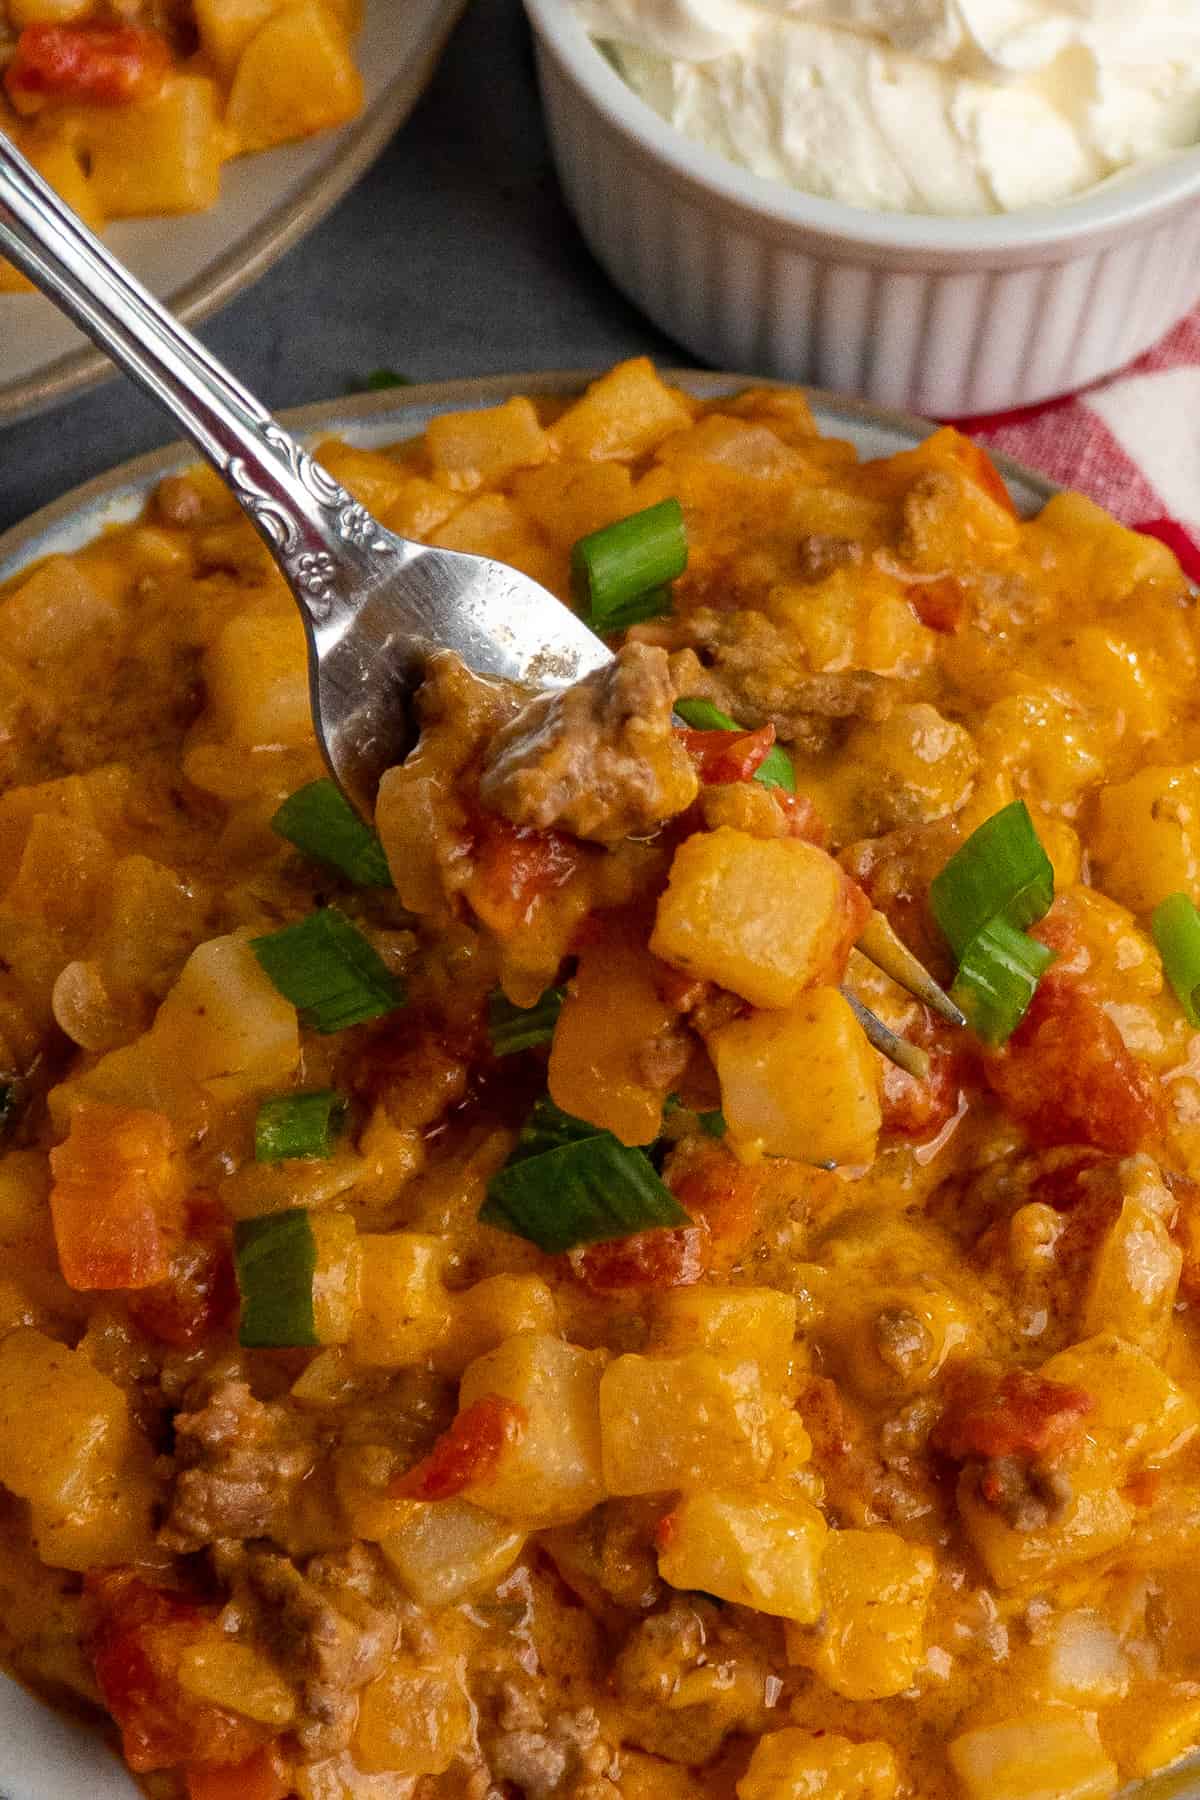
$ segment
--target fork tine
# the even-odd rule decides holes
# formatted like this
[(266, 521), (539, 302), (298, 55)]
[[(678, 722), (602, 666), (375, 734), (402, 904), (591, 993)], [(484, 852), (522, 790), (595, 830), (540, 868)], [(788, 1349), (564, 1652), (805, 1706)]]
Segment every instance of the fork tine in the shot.
[(930, 1065), (926, 1052), (895, 1033), (851, 993), (843, 987), (842, 992), (852, 1009), (867, 1039), (877, 1051), (902, 1070), (918, 1080), (924, 1080), (928, 1077)]
[(899, 938), (884, 915), (875, 909), (855, 948), (899, 985), (954, 1025), (964, 1028), (967, 1022), (964, 1014)]

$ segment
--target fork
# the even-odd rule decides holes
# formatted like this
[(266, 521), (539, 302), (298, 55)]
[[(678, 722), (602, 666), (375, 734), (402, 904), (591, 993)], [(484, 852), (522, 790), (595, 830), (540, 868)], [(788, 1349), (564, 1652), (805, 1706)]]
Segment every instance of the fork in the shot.
[[(307, 641), (312, 713), (317, 741), (330, 772), (361, 815), (370, 819), (382, 773), (405, 757), (415, 739), (413, 696), (430, 653), (449, 648), (474, 672), (544, 689), (566, 687), (611, 661), (611, 651), (570, 609), (529, 577), (495, 560), (423, 545), (388, 531), (278, 424), (256, 398), (132, 276), (0, 133), (0, 250), (163, 408), (216, 471), (262, 536), (300, 610)], [(954, 1004), (875, 912), (858, 948), (896, 981), (957, 1025), (965, 1022)], [(856, 999), (851, 1002), (875, 1048), (919, 1078), (928, 1070), (925, 1053), (896, 1035)]]

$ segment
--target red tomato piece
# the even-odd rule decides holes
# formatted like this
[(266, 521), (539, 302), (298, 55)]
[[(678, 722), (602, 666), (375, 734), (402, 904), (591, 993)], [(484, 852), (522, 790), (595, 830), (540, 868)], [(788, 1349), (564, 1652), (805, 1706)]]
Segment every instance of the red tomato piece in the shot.
[(165, 1281), (169, 1275), (169, 1234), (177, 1225), (178, 1190), (172, 1127), (164, 1115), (150, 1111), (90, 1104), (75, 1111), (67, 1140), (49, 1153), (53, 1178), (50, 1205), (60, 1263), (66, 1283), (78, 1290), (144, 1289)]
[(696, 1284), (702, 1277), (708, 1264), (709, 1232), (703, 1224), (670, 1228), (660, 1227), (636, 1233), (625, 1238), (592, 1244), (570, 1253), (569, 1260), (573, 1275), (592, 1292), (601, 1293), (635, 1289), (654, 1291)]
[(776, 803), (787, 819), (789, 828), (788, 835), (811, 843), (820, 848), (826, 848), (828, 843), (828, 830), (813, 802), (805, 795), (791, 793), (781, 788), (771, 789)]
[(238, 1301), (231, 1234), (224, 1211), (211, 1196), (197, 1196), (191, 1202), (186, 1223), (186, 1237), (171, 1250), (167, 1279), (163, 1282), (136, 1292), (128, 1303), (131, 1320), (147, 1335), (174, 1348), (191, 1348), (234, 1317)]
[(293, 1791), (291, 1775), (276, 1746), (265, 1746), (247, 1759), (237, 1764), (196, 1764), (186, 1771), (188, 1800), (284, 1800)]
[(1015, 1118), (1024, 1124), (1034, 1142), (1043, 1145), (1080, 1143), (1118, 1155), (1129, 1154), (1152, 1145), (1162, 1131), (1162, 1105), (1157, 1082), (1150, 1071), (1126, 1048), (1118, 1030), (1100, 1005), (1071, 980), (1056, 979), (1052, 969), (1041, 983), (1027, 1015), (1005, 1048), (985, 1055), (984, 1068), (988, 1084)]
[(121, 25), (82, 24), (72, 25), (36, 24), (25, 27), (18, 38), (16, 52), (5, 74), (5, 85), (14, 101), (56, 100), (106, 106), (125, 105), (154, 97), (171, 65), (171, 50), (165, 38), (156, 31)]
[(438, 1439), (429, 1454), (392, 1483), (390, 1491), (395, 1496), (429, 1500), (448, 1499), (494, 1472), (506, 1447), (520, 1442), (529, 1421), (525, 1407), (506, 1397), (489, 1393), (463, 1410)]
[(705, 785), (716, 785), (746, 781), (752, 778), (775, 743), (775, 726), (769, 722), (758, 729), (745, 731), (680, 729), (679, 735), (695, 766), (700, 779)]
[(927, 1051), (930, 1064), (929, 1076), (922, 1081), (884, 1060), (881, 1096), (884, 1132), (894, 1136), (925, 1141), (935, 1138), (959, 1110), (962, 1088), (971, 1075), (970, 1059), (959, 1042), (950, 1035), (950, 1028), (939, 1028), (924, 1008), (916, 1021), (903, 1029), (907, 1040)]
[(1094, 1408), (1094, 1397), (1085, 1390), (1050, 1380), (1016, 1367), (997, 1377), (995, 1373), (977, 1369), (963, 1375), (933, 1436), (936, 1446), (955, 1459), (1021, 1456), (1045, 1458), (1055, 1456), (1079, 1438), (1083, 1420)]
[(707, 1235), (706, 1260), (709, 1267), (723, 1268), (733, 1263), (749, 1239), (758, 1220), (760, 1190), (763, 1178), (760, 1171), (740, 1165), (729, 1153), (722, 1150), (702, 1157), (669, 1183), (677, 1199), (695, 1225), (703, 1228)]
[(475, 872), (466, 892), (471, 906), (485, 925), (502, 937), (531, 922), (537, 902), (570, 880), (579, 868), (583, 854), (579, 846), (562, 833), (515, 826), (500, 817), (480, 813), (476, 831)]
[(954, 634), (961, 630), (966, 618), (967, 604), (965, 591), (957, 580), (949, 575), (926, 582), (915, 583), (906, 588), (905, 595), (920, 622), (928, 628), (943, 634)]
[(987, 451), (980, 445), (957, 431), (954, 435), (954, 451), (968, 476), (996, 503), (1015, 518), (1020, 515), (1003, 479)]

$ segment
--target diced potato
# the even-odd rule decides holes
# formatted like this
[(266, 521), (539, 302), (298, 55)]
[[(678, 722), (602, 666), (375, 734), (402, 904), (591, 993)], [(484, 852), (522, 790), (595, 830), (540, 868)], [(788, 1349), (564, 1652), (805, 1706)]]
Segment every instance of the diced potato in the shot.
[(299, 1800), (407, 1800), (412, 1787), (410, 1778), (387, 1773), (367, 1773), (348, 1750), (315, 1762), (297, 1765), (292, 1774)]
[(646, 1044), (666, 1035), (679, 1016), (660, 996), (655, 962), (642, 945), (608, 932), (594, 944), (583, 947), (554, 1031), (548, 1073), (550, 1096), (562, 1109), (616, 1135), (626, 1145), (645, 1145), (659, 1135), (669, 1077), (656, 1082), (647, 1075), (642, 1054)]
[(424, 540), (457, 511), (462, 503), (460, 497), (421, 476), (407, 475), (393, 502), (380, 516), (383, 523), (399, 535)]
[(524, 1532), (463, 1499), (451, 1498), (434, 1502), (407, 1500), (397, 1503), (404, 1513), (393, 1533), (382, 1540), (380, 1548), (391, 1569), (407, 1593), (420, 1606), (434, 1612), (494, 1587), (518, 1558), (526, 1540)]
[(542, 532), (560, 551), (569, 551), (579, 539), (633, 512), (632, 479), (627, 468), (617, 462), (586, 463), (553, 461), (517, 473), (512, 484), (513, 497)]
[(736, 1785), (738, 1800), (841, 1800), (892, 1800), (900, 1780), (891, 1747), (879, 1741), (855, 1742), (834, 1733), (791, 1727), (764, 1734), (755, 1746), (747, 1772)]
[(860, 721), (850, 730), (833, 778), (839, 832), (856, 837), (874, 835), (900, 827), (923, 824), (958, 811), (969, 795), (981, 761), (971, 734), (927, 702), (897, 705), (884, 721)]
[(1042, 1367), (1041, 1374), (1048, 1379), (1085, 1390), (1093, 1396), (1093, 1408), (1084, 1421), (1088, 1434), (1111, 1461), (1117, 1480), (1135, 1468), (1160, 1463), (1176, 1453), (1195, 1433), (1200, 1417), (1193, 1399), (1142, 1349), (1111, 1333), (1103, 1333), (1055, 1355)]
[(252, 38), (240, 56), (226, 107), (226, 121), (242, 151), (259, 150), (333, 128), (354, 118), (362, 106), (363, 88), (345, 29), (321, 0), (303, 0), (274, 14)]
[[(57, 133), (35, 134), (22, 145), (26, 156), (37, 172), (92, 230), (101, 230), (104, 220), (88, 175), (80, 161), (74, 145)], [(0, 259), (0, 294), (34, 291), (33, 284), (9, 262)], [(21, 10), (32, 10), (29, 0), (15, 0), (9, 10), (14, 29), (22, 29), (19, 19)], [(57, 0), (66, 18), (71, 15), (64, 9), (72, 6), (78, 11), (79, 0)], [(54, 10), (55, 0), (36, 0), (48, 13)]]
[(619, 364), (590, 385), (583, 397), (566, 409), (552, 427), (550, 438), (561, 456), (595, 460), (611, 458), (631, 460), (651, 449), (670, 433), (690, 425), (693, 409), (683, 394), (662, 382), (647, 357), (639, 357)]
[(305, 634), (299, 616), (293, 609), (287, 615), (240, 613), (224, 626), (206, 658), (206, 676), (210, 713), (219, 731), (244, 748), (275, 746), (307, 746), (313, 739)]
[(537, 537), (514, 503), (504, 494), (483, 493), (472, 499), (452, 513), (448, 519), (427, 534), (427, 541), (435, 546), (498, 559), (510, 564), (552, 588), (562, 572), (553, 553)]
[(451, 1662), (423, 1664), (410, 1657), (395, 1655), (385, 1673), (362, 1689), (353, 1748), (356, 1761), (367, 1774), (389, 1772), (407, 1776), (436, 1775), (446, 1771), (471, 1734), (473, 1710)]
[(11, 911), (42, 921), (54, 928), (79, 930), (93, 923), (114, 870), (115, 860), (111, 845), (102, 834), (83, 823), (41, 812), (31, 820), (21, 860), (4, 900)]
[(213, 1630), (183, 1648), (177, 1667), (179, 1686), (192, 1698), (220, 1706), (259, 1723), (279, 1729), (291, 1724), (296, 1712), (295, 1694), (272, 1663), (256, 1647)]
[(66, 24), (84, 17), (93, 10), (93, 0), (8, 0), (9, 18), (14, 29), (19, 32), (29, 25), (38, 24)]
[(825, 1607), (816, 1630), (788, 1630), (788, 1660), (812, 1668), (834, 1692), (854, 1700), (875, 1700), (899, 1694), (911, 1685), (924, 1653), (924, 1623), (935, 1578), (935, 1565), (932, 1553), (886, 1530), (844, 1530), (829, 1533), (819, 1575)]
[(469, 1487), (467, 1497), (488, 1512), (530, 1527), (569, 1523), (583, 1516), (603, 1497), (598, 1392), (604, 1354), (582, 1349), (545, 1333), (520, 1332), (471, 1364), (464, 1373), (459, 1396), (460, 1411), (491, 1394), (513, 1400), (525, 1409), (526, 1423), (518, 1442), (508, 1446), (494, 1475)]
[(1147, 913), (1173, 892), (1183, 891), (1200, 901), (1200, 771), (1195, 764), (1145, 767), (1128, 780), (1102, 787), (1096, 798), (1095, 824), (1090, 845), (1105, 891), (1137, 913)]
[(664, 1522), (658, 1562), (660, 1576), (677, 1589), (706, 1591), (726, 1601), (811, 1626), (822, 1610), (822, 1594), (817, 1572), (828, 1527), (816, 1508), (801, 1499), (785, 1503), (757, 1493), (718, 1488), (685, 1496)]
[(382, 452), (358, 448), (338, 439), (328, 439), (319, 444), (313, 454), (330, 474), (376, 517), (382, 517), (388, 507), (396, 503), (411, 476), (394, 458)]
[(441, 1238), (414, 1233), (398, 1232), (389, 1234), (363, 1234), (359, 1239), (361, 1252), (360, 1305), (355, 1317), (351, 1337), (351, 1352), (355, 1361), (366, 1366), (394, 1368), (423, 1364), (450, 1328), (451, 1308), (442, 1277), (446, 1248)]
[(727, 1122), (731, 1146), (750, 1159), (758, 1155), (784, 1156), (811, 1163), (868, 1164), (873, 1161), (881, 1119), (879, 1060), (867, 1042), (844, 996), (834, 987), (820, 987), (804, 995), (790, 1012), (761, 1012), (734, 1021), (709, 1035), (708, 1046), (720, 1079), (722, 1110)]
[(195, 19), (201, 49), (225, 79), (231, 75), (243, 50), (268, 19), (288, 4), (290, 0), (194, 0)]
[(949, 1756), (966, 1800), (1108, 1800), (1118, 1787), (1118, 1771), (1100, 1743), (1094, 1715), (1065, 1709), (1032, 1710), (1013, 1721), (979, 1727), (961, 1734), (949, 1745)]
[[(1051, 1523), (1024, 1532), (1009, 1524), (997, 1508), (986, 1503), (978, 1492), (974, 1474), (968, 1469), (959, 1480), (958, 1504), (963, 1524), (996, 1585), (1006, 1589), (1047, 1581), (1078, 1564), (1111, 1551), (1126, 1541), (1132, 1531), (1132, 1511), (1122, 1496), (1111, 1486), (1081, 1484), (1068, 1502), (1064, 1512)], [(1103, 1472), (1092, 1471), (1092, 1479), (1103, 1479)]]
[(111, 217), (196, 211), (210, 207), (218, 199), (222, 143), (214, 83), (200, 76), (175, 74), (167, 78), (156, 97), (130, 105), (82, 107), (78, 112), (77, 139), (80, 150), (87, 157), (94, 196), (103, 213)]
[(503, 484), (515, 471), (545, 462), (550, 452), (549, 442), (531, 401), (520, 396), (493, 408), (442, 414), (429, 422), (425, 439), (434, 476), (454, 491), (467, 492)]
[(1124, 600), (1141, 582), (1157, 580), (1178, 583), (1180, 579), (1177, 561), (1169, 547), (1154, 537), (1126, 528), (1092, 500), (1072, 491), (1053, 496), (1038, 516), (1031, 538), (1050, 537), (1070, 574), (1072, 590), (1087, 595), (1093, 606)]
[(6, 654), (37, 664), (47, 658), (68, 658), (94, 636), (110, 636), (118, 626), (120, 614), (113, 600), (74, 558), (56, 555), (42, 562), (0, 602), (0, 623)]
[(1151, 658), (1129, 636), (1108, 624), (1087, 625), (1072, 634), (1071, 655), (1091, 704), (1109, 718), (1125, 737), (1142, 740), (1160, 736), (1169, 725), (1172, 696)]
[(613, 1495), (634, 1495), (718, 1485), (731, 1486), (752, 1485), (763, 1477), (771, 1455), (761, 1376), (756, 1362), (723, 1361), (703, 1350), (676, 1356), (622, 1355), (609, 1365), (600, 1384), (600, 1423), (605, 1489)]
[(839, 866), (825, 852), (799, 839), (762, 839), (725, 827), (691, 836), (674, 854), (667, 890), (659, 901), (651, 951), (684, 971), (727, 987), (760, 1008), (791, 1007), (806, 987), (839, 979), (851, 944), (864, 921), (852, 898), (854, 890)]
[(558, 1323), (556, 1303), (549, 1285), (538, 1275), (502, 1273), (484, 1279), (465, 1290), (451, 1295), (452, 1325), (448, 1336), (434, 1350), (435, 1365), (447, 1373), (459, 1376), (470, 1362), (499, 1346), (504, 1340), (521, 1332), (556, 1333)]
[(1169, 1766), (1200, 1743), (1200, 1682), (1193, 1680), (1143, 1682), (1105, 1716), (1105, 1738), (1125, 1774), (1134, 1777), (1147, 1777)]
[(312, 1292), (315, 1334), (321, 1345), (337, 1345), (349, 1342), (361, 1301), (362, 1252), (353, 1219), (343, 1214), (314, 1214), (309, 1221), (317, 1253)]
[(1129, 1685), (1131, 1665), (1117, 1634), (1098, 1613), (1081, 1607), (1056, 1619), (1045, 1648), (1046, 1681), (1051, 1699), (1083, 1707), (1107, 1703), (1120, 1697)]
[(780, 1391), (787, 1381), (795, 1345), (798, 1306), (794, 1297), (771, 1288), (701, 1285), (671, 1289), (657, 1298), (651, 1322), (650, 1348), (655, 1352), (682, 1353), (700, 1348), (728, 1361), (750, 1356), (757, 1362), (766, 1388)]
[(193, 951), (159, 1010), (151, 1032), (156, 1053), (208, 1088), (218, 1100), (229, 1100), (285, 1080), (295, 1071), (301, 1054), (296, 1008), (277, 991), (251, 949), (248, 932), (211, 939)]
[(1093, 1260), (1082, 1312), (1082, 1329), (1087, 1335), (1111, 1331), (1155, 1356), (1166, 1348), (1182, 1265), (1182, 1252), (1172, 1239), (1162, 1217), (1153, 1207), (1154, 1193), (1128, 1193), (1117, 1218), (1105, 1235)]

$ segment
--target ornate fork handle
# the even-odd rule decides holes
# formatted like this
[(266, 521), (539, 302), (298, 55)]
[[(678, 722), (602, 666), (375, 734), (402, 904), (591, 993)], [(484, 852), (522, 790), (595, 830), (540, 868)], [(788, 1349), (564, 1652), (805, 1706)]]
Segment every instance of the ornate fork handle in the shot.
[(116, 262), (36, 172), (6, 136), (0, 132), (0, 250), (65, 310), (87, 335), (98, 338), (127, 373), (173, 414), (184, 434), (225, 479), (272, 552), (306, 614), (312, 636), (339, 636), (354, 614), (353, 596), (368, 576), (368, 557), (379, 580), (379, 557), (398, 554), (369, 513), (294, 441), (167, 310)]

